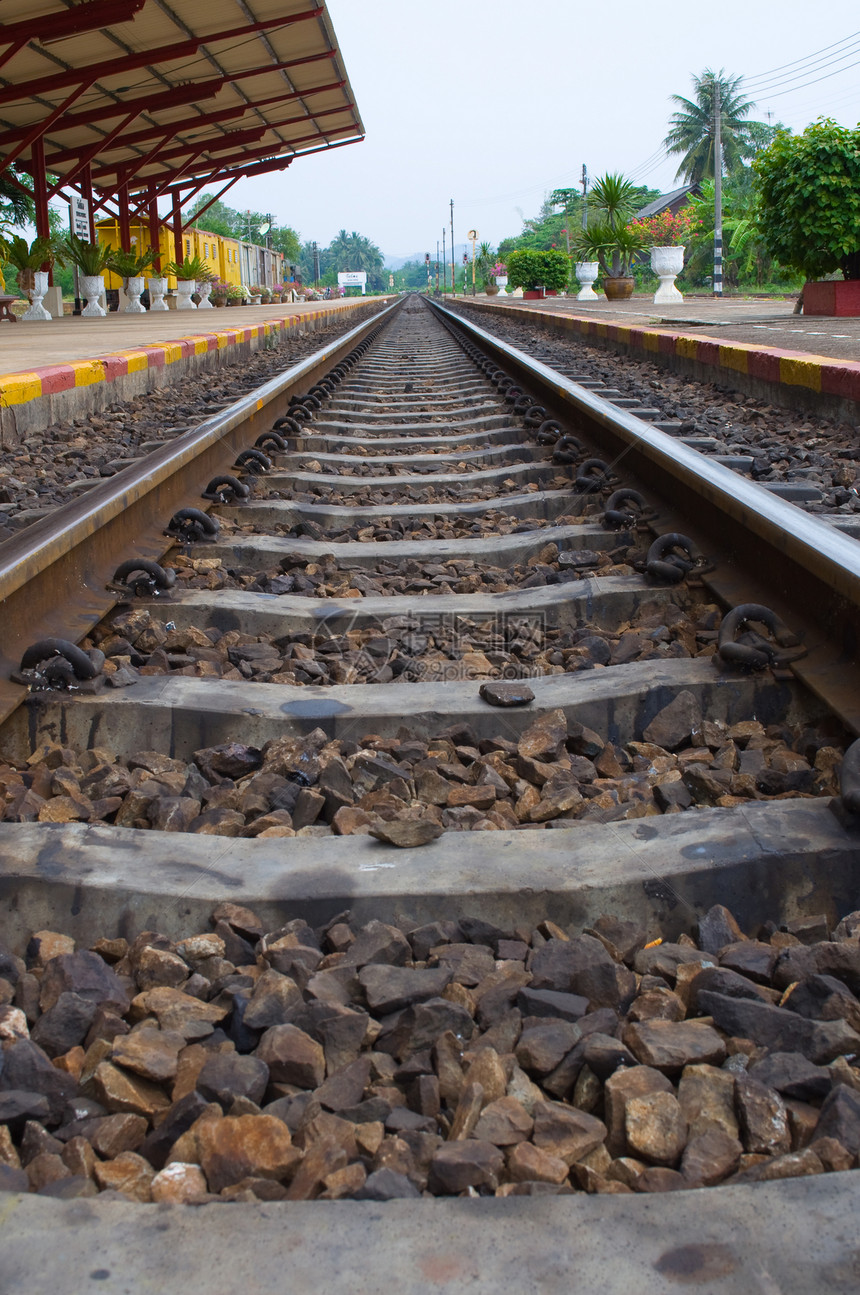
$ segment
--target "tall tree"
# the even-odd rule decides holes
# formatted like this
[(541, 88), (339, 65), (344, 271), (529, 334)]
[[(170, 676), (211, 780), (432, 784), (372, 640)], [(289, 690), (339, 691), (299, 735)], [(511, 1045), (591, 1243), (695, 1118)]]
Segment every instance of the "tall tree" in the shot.
[(697, 183), (706, 178), (714, 178), (715, 124), (715, 92), (719, 85), (721, 120), (721, 139), (724, 171), (730, 172), (757, 151), (751, 127), (763, 125), (744, 120), (754, 106), (754, 101), (744, 98), (741, 87), (742, 77), (728, 77), (722, 68), (718, 74), (707, 68), (700, 76), (692, 76), (696, 102), (678, 95), (672, 95), (670, 101), (678, 105), (679, 110), (670, 117), (670, 130), (663, 142), (669, 154), (683, 155), (675, 178), (683, 177), (686, 183)]

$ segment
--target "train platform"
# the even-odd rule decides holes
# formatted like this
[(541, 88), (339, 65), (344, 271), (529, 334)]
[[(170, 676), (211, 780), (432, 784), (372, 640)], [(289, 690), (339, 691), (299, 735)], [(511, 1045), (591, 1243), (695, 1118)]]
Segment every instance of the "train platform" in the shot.
[(260, 348), (276, 346), (289, 335), (299, 335), (328, 325), (341, 317), (358, 322), (368, 310), (391, 300), (388, 296), (312, 302), (281, 303), (192, 312), (127, 315), (115, 312), (97, 320), (68, 316), (48, 322), (7, 325), (0, 330), (0, 437), (5, 445), (57, 421), (88, 414), (162, 386), (192, 373), (240, 360)]
[(476, 311), (497, 313), (512, 318), (538, 315), (558, 329), (631, 357), (652, 360), (706, 381), (788, 406), (807, 404), (831, 415), (856, 421), (860, 407), (860, 318), (794, 315), (794, 300), (690, 297), (674, 306), (655, 306), (652, 296), (637, 296), (626, 302), (581, 302), (570, 296), (527, 301), (521, 298), (480, 296), (456, 299)]

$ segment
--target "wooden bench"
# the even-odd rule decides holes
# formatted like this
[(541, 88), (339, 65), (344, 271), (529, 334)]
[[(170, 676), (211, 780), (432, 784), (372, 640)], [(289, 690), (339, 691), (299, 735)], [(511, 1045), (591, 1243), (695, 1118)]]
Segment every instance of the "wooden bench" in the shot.
[(14, 323), (18, 322), (18, 317), (11, 311), (11, 303), (19, 299), (14, 295), (6, 295), (0, 294), (0, 321), (7, 320)]

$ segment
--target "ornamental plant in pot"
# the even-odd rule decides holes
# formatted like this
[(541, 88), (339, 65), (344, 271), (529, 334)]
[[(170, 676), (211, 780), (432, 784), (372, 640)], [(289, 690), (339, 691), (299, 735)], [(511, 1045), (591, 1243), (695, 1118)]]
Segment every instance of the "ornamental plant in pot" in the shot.
[(123, 313), (145, 313), (145, 309), (140, 300), (145, 285), (144, 272), (152, 266), (157, 254), (150, 246), (146, 251), (139, 254), (118, 249), (113, 251), (108, 261), (108, 268), (123, 280), (123, 288), (128, 300)]
[(542, 297), (548, 292), (553, 295), (566, 287), (569, 275), (570, 265), (567, 255), (559, 250), (535, 251), (527, 249), (520, 249), (509, 254), (507, 258), (508, 281), (514, 288), (522, 286), (524, 298), (535, 299)]
[(262, 296), (264, 290), (262, 286), (258, 284), (251, 284), (248, 290), (250, 297), (250, 305), (257, 305), (261, 304)]
[(112, 249), (108, 246), (81, 239), (71, 232), (63, 242), (64, 257), (73, 263), (79, 271), (81, 291), (86, 299), (86, 304), (81, 313), (83, 317), (104, 317), (107, 313), (100, 303), (100, 298), (104, 292), (104, 272), (109, 266)]
[(590, 220), (587, 228), (580, 231), (574, 239), (573, 248), (577, 261), (587, 264), (597, 262), (600, 268), (604, 291), (609, 300), (626, 299), (633, 295), (634, 281), (631, 271), (633, 260), (645, 245), (642, 232), (630, 223), (637, 196), (636, 186), (619, 174), (608, 174), (595, 181), (592, 187), (592, 205), (596, 219)]
[(214, 307), (221, 308), (226, 307), (228, 299), (228, 291), (229, 287), (228, 283), (216, 277), (211, 284), (211, 301)]
[(4, 262), (16, 269), (20, 291), (27, 292), (31, 305), (22, 317), (24, 321), (51, 320), (51, 315), (41, 304), (48, 287), (48, 273), (41, 268), (45, 263), (52, 264), (55, 260), (62, 262), (62, 250), (56, 241), (50, 238), (38, 237), (29, 244), (22, 237), (15, 235), (8, 241), (4, 239), (0, 245), (0, 256)]
[(683, 270), (684, 262), (685, 240), (696, 220), (695, 215), (691, 208), (685, 206), (676, 213), (667, 210), (647, 219), (634, 221), (630, 224), (642, 234), (645, 246), (650, 248), (651, 269), (661, 281), (654, 298), (655, 305), (683, 302), (683, 296), (674, 284), (675, 277)]
[(171, 262), (166, 266), (166, 271), (177, 279), (177, 311), (197, 310), (197, 305), (191, 300), (199, 281), (211, 284), (212, 276), (205, 261), (200, 257), (196, 255), (192, 257), (187, 257), (181, 263)]

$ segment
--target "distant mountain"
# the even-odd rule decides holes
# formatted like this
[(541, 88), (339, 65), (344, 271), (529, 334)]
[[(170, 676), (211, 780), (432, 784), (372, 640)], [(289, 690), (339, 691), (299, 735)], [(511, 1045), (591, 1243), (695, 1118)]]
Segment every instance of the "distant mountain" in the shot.
[[(414, 252), (408, 255), (398, 255), (384, 254), (385, 270), (400, 270), (408, 262), (423, 262), (426, 252), (430, 251), (431, 261), (435, 261), (436, 255), (435, 245), (430, 248), (426, 248), (420, 252)], [(454, 260), (458, 264), (462, 264), (462, 257), (467, 250), (471, 257), (471, 244), (455, 244)], [(446, 258), (449, 265), (451, 257), (450, 250), (446, 245)], [(439, 254), (441, 260), (442, 250), (440, 245)]]

